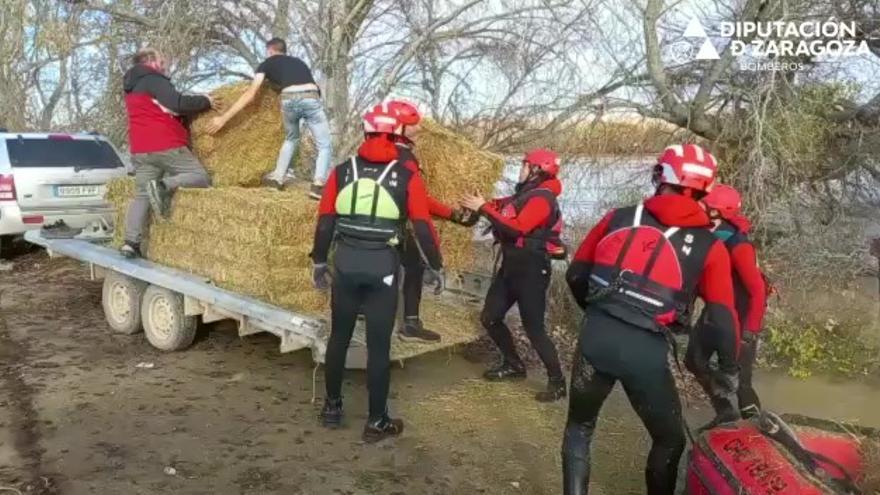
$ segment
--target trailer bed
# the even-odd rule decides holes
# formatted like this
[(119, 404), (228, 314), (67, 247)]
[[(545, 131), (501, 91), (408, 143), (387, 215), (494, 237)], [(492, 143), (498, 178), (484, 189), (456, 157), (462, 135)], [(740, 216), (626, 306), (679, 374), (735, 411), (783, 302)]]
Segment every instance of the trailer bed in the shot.
[[(40, 231), (30, 231), (25, 236), (27, 241), (43, 247), (53, 256), (64, 256), (83, 262), (89, 269), (90, 278), (97, 280), (108, 274), (125, 277), (180, 294), (183, 299), (183, 312), (186, 317), (200, 317), (205, 322), (229, 319), (237, 322), (240, 337), (267, 331), (279, 337), (281, 353), (309, 349), (316, 364), (324, 362), (329, 331), (329, 318), (323, 315), (306, 314), (275, 306), (251, 297), (216, 286), (209, 279), (144, 259), (129, 259), (121, 256), (117, 250), (88, 240), (43, 238)], [(443, 340), (436, 343), (404, 342), (394, 337), (392, 343), (391, 356), (393, 360), (401, 361), (418, 355), (470, 342), (480, 337), (479, 325), (473, 297), (448, 294), (441, 298), (425, 297), (421, 314), (426, 326), (441, 333)], [(366, 367), (366, 341), (363, 325), (359, 324), (350, 346), (346, 367), (362, 369)]]

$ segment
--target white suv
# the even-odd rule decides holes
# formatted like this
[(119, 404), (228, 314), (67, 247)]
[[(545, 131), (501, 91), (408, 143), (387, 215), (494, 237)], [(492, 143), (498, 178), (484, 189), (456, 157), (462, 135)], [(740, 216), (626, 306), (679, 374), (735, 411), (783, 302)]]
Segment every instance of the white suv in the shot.
[(12, 236), (62, 220), (72, 228), (83, 228), (96, 221), (112, 221), (112, 207), (103, 199), (109, 179), (126, 175), (127, 167), (117, 150), (105, 137), (94, 134), (57, 134), (0, 132), (0, 246)]

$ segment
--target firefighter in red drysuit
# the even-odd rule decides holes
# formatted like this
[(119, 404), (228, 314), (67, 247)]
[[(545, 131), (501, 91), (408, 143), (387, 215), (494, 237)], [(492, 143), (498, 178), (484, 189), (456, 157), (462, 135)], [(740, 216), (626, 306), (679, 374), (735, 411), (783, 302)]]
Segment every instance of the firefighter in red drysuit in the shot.
[[(590, 231), (577, 251), (566, 276), (575, 299), (585, 311), (572, 372), (569, 409), (562, 447), (564, 490), (565, 495), (580, 495), (588, 492), (591, 441), (600, 409), (616, 382), (620, 381), (632, 405), (654, 441), (648, 457), (645, 475), (648, 495), (671, 495), (675, 491), (678, 462), (685, 446), (680, 399), (668, 363), (670, 347), (667, 327), (683, 314), (698, 294), (707, 303), (706, 324), (735, 337), (737, 329), (729, 255), (723, 244), (709, 231), (710, 219), (698, 201), (713, 187), (717, 168), (714, 157), (699, 146), (688, 144), (668, 147), (660, 157), (654, 171), (655, 195), (638, 205), (612, 210)], [(726, 341), (729, 353), (735, 353), (736, 341), (732, 338)]]
[[(398, 337), (404, 341), (416, 341), (437, 342), (441, 340), (440, 334), (425, 328), (420, 318), (420, 308), (425, 271), (424, 262), (414, 239), (408, 229), (402, 247), (401, 261), (403, 266), (402, 290), (403, 294), (403, 325), (398, 331)], [(412, 150), (422, 117), (417, 107), (412, 103), (402, 100), (390, 100), (374, 107), (374, 111), (388, 113), (397, 118), (402, 125), (392, 136), (400, 156), (399, 160), (403, 165), (416, 173), (422, 174), (420, 165)], [(460, 208), (454, 209), (432, 197), (429, 192), (428, 197), (428, 206), (431, 216), (467, 226), (473, 226), (478, 219), (478, 215), (470, 215)], [(433, 282), (428, 280), (429, 286)]]
[(559, 170), (559, 156), (549, 150), (536, 148), (525, 155), (516, 191), (513, 196), (487, 202), (478, 195), (465, 195), (461, 203), (464, 208), (479, 212), (489, 220), (501, 247), (501, 263), (493, 277), (481, 315), (481, 322), (501, 353), (502, 361), (485, 372), (484, 378), (491, 381), (525, 379), (526, 367), (517, 352), (510, 330), (504, 323), (504, 317), (514, 304), (518, 305), (524, 331), (546, 368), (548, 377), (547, 389), (536, 394), (537, 400), (547, 403), (566, 397), (566, 385), (555, 346), (546, 331), (544, 322), (547, 292), (552, 272), (549, 244), (562, 245), (554, 229), (561, 219), (557, 198), (561, 193), (561, 183), (557, 177)]
[(765, 279), (758, 265), (755, 248), (748, 236), (752, 226), (747, 218), (741, 215), (741, 196), (735, 188), (725, 185), (717, 185), (703, 200), (714, 225), (713, 231), (718, 238), (723, 241), (730, 254), (733, 272), (735, 304), (742, 330), (742, 344), (739, 355), (739, 364), (740, 368), (737, 395), (740, 412), (743, 417), (751, 417), (760, 410), (760, 402), (752, 383), (752, 375), (767, 302), (767, 287)]
[(328, 288), (331, 269), (327, 264), (331, 245), (336, 243), (332, 269), (331, 332), (327, 347), (325, 372), (326, 396), (321, 418), (325, 427), (339, 427), (342, 419), (342, 384), (347, 352), (359, 312), (365, 316), (368, 359), (367, 364), (367, 379), (369, 395), (369, 416), (363, 431), (363, 439), (369, 443), (402, 433), (403, 421), (389, 417), (387, 406), (390, 376), (390, 346), (397, 306), (400, 259), (398, 248), (408, 221), (435, 281), (435, 292), (441, 292), (445, 284), (438, 238), (429, 214), (427, 193), (420, 175), (399, 163), (400, 155), (391, 137), (402, 125), (392, 115), (370, 111), (364, 118), (365, 140), (354, 157), (334, 168), (326, 183), (319, 206), (319, 214), (312, 253), (314, 283), (319, 290)]

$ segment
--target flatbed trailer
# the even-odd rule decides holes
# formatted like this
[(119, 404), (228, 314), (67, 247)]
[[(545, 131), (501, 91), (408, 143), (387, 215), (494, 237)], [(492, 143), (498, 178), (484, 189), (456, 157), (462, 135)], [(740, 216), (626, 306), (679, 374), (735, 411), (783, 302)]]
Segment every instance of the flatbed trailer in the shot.
[[(199, 320), (206, 323), (224, 320), (235, 321), (240, 337), (267, 332), (279, 337), (281, 353), (310, 349), (314, 363), (324, 363), (330, 326), (325, 318), (278, 307), (246, 295), (216, 286), (209, 279), (142, 258), (130, 259), (121, 256), (119, 251), (103, 244), (101, 239), (53, 239), (44, 237), (41, 231), (30, 231), (24, 236), (28, 242), (45, 248), (50, 256), (67, 256), (86, 265), (90, 280), (103, 280), (102, 305), (107, 323), (114, 331), (124, 334), (136, 334), (143, 331), (152, 346), (162, 351), (179, 351), (188, 348), (193, 342)], [(461, 315), (449, 316), (467, 307), (471, 313), (488, 286), (488, 278), (474, 274), (462, 274), (453, 278), (442, 298), (427, 297), (422, 309), (437, 324), (443, 323), (443, 341), (438, 343), (404, 343), (394, 340), (392, 346), (392, 359), (397, 361), (476, 340), (479, 335), (479, 323)], [(346, 367), (352, 369), (365, 369), (367, 354), (363, 321), (359, 322), (347, 354)], [(437, 316), (447, 319), (439, 323)]]
[[(90, 280), (103, 280), (102, 305), (108, 325), (115, 331), (124, 334), (134, 334), (144, 331), (150, 344), (163, 351), (183, 350), (191, 345), (195, 336), (198, 320), (207, 323), (223, 320), (237, 321), (239, 336), (268, 332), (279, 337), (281, 353), (309, 349), (315, 363), (323, 363), (329, 330), (325, 320), (311, 315), (302, 314), (277, 307), (251, 297), (218, 287), (208, 279), (143, 259), (129, 259), (120, 255), (118, 251), (99, 243), (76, 239), (48, 239), (43, 237), (40, 231), (31, 231), (24, 236), (28, 242), (44, 247), (51, 256), (65, 256), (82, 262), (87, 266)], [(365, 368), (366, 358), (364, 344), (353, 340), (347, 365), (352, 368)]]

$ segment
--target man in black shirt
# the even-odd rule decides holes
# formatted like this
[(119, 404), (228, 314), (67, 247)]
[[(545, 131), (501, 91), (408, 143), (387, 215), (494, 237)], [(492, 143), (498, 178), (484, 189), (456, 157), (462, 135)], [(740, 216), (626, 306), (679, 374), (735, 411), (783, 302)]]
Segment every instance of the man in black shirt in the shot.
[(230, 108), (220, 116), (214, 118), (208, 127), (208, 131), (211, 135), (217, 132), (242, 109), (252, 102), (264, 80), (268, 80), (271, 85), (281, 91), (282, 101), (281, 106), (282, 118), (286, 131), (286, 138), (278, 157), (274, 171), (264, 177), (264, 185), (282, 189), (286, 178), (290, 177), (289, 168), (300, 138), (300, 124), (303, 120), (311, 131), (318, 151), (313, 181), (309, 194), (314, 199), (320, 199), (323, 186), (329, 172), (332, 152), (329, 122), (323, 109), (320, 90), (315, 82), (310, 69), (301, 59), (286, 54), (287, 49), (285, 41), (279, 38), (273, 38), (266, 43), (268, 57), (258, 66), (252, 84)]

